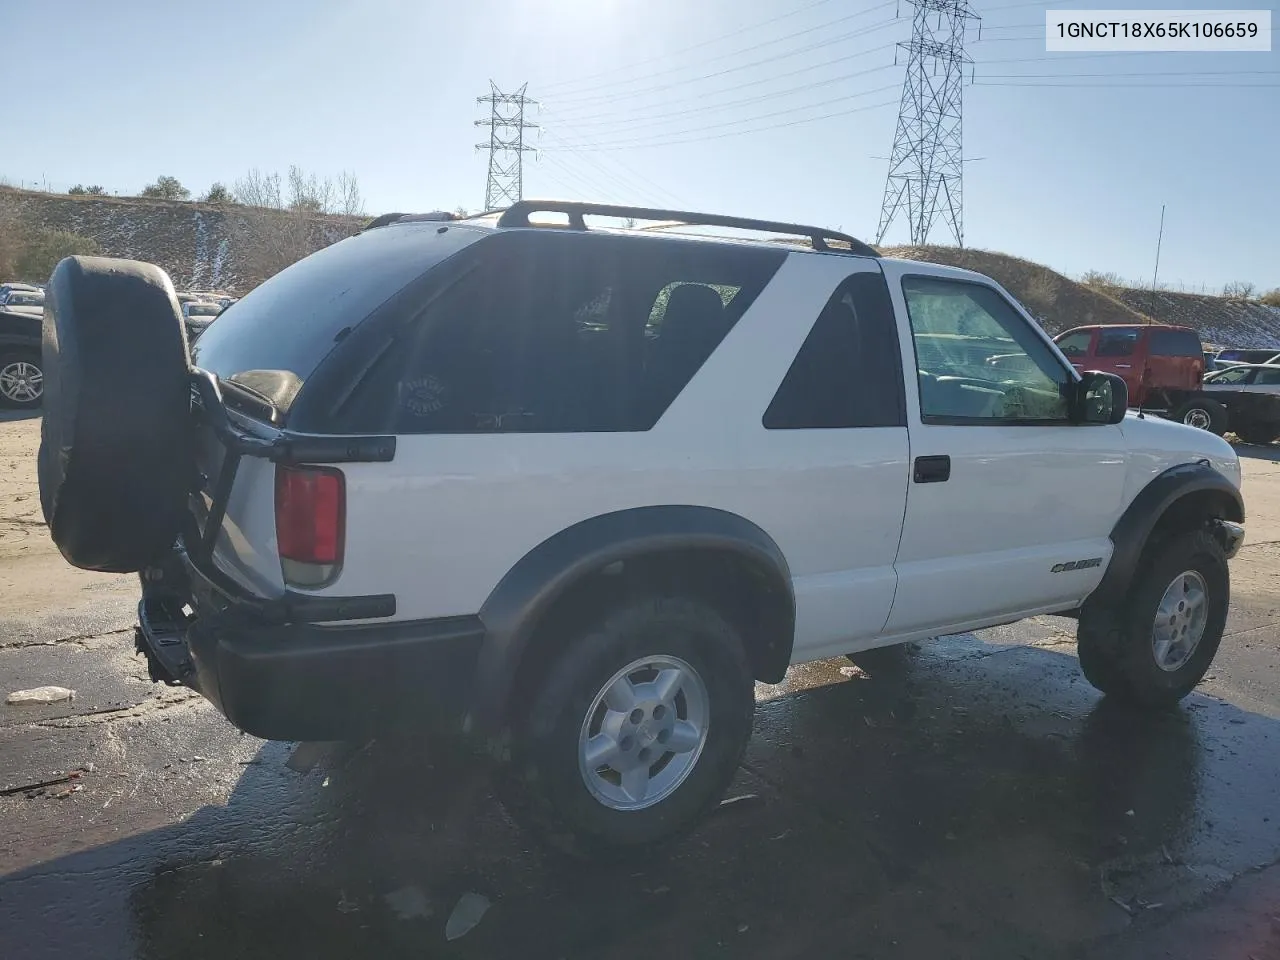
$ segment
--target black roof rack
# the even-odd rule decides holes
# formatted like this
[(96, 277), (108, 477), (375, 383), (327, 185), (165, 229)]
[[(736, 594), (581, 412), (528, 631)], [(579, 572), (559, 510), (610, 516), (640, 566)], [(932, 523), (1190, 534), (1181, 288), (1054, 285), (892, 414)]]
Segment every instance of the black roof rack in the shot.
[[(562, 213), (568, 216), (570, 229), (587, 230), (584, 216), (588, 215), (676, 222), (689, 225), (726, 227), (807, 237), (816, 251), (850, 253), (861, 256), (878, 257), (877, 252), (865, 243), (851, 236), (824, 228), (804, 225), (729, 216), (652, 208), (570, 201), (549, 201), (523, 200), (515, 203), (503, 212), (498, 221), (500, 227), (531, 227), (530, 214), (540, 212)], [(848, 245), (848, 250), (830, 245), (829, 240)]]

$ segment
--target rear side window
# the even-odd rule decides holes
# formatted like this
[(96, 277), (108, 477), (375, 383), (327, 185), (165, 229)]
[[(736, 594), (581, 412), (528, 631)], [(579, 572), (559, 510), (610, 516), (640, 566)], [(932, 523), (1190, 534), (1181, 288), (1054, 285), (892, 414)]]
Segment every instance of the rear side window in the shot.
[(834, 293), (815, 323), (763, 417), (765, 429), (823, 429), (900, 426), (905, 424), (900, 354), (892, 305), (883, 276), (878, 273), (860, 273), (848, 279)]
[(462, 276), (422, 305), (421, 312), (364, 378), (339, 416), (343, 429), (397, 434), (640, 431), (650, 429), (750, 306), (786, 257), (786, 252), (683, 240), (623, 237), (540, 230), (505, 233), (488, 238), (467, 254), (471, 261)]
[(1092, 331), (1077, 331), (1065, 335), (1056, 342), (1062, 353), (1069, 357), (1087, 355), (1092, 337)]
[(1197, 335), (1190, 330), (1164, 329), (1153, 327), (1150, 332), (1150, 354), (1164, 356), (1203, 357), (1203, 348)]
[(1098, 331), (1098, 342), (1095, 355), (1101, 357), (1118, 357), (1131, 356), (1134, 352), (1140, 331), (1132, 328), (1121, 328), (1119, 329), (1103, 329)]
[(438, 222), (390, 226), (374, 229), (329, 246), (281, 271), (220, 313), (192, 348), (194, 365), (270, 399), (284, 415), (298, 391), (336, 344), (375, 310), (423, 272), (481, 236), (477, 231), (454, 228), (440, 234)]

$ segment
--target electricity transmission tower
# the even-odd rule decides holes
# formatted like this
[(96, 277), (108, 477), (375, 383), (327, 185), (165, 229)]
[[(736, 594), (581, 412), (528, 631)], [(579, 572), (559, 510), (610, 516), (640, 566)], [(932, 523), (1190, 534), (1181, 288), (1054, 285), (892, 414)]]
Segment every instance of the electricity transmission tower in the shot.
[(521, 85), (514, 94), (503, 94), (491, 80), (489, 96), (477, 98), (477, 103), (489, 103), (491, 108), (489, 118), (475, 121), (476, 127), (488, 127), (489, 141), (475, 145), (477, 150), (488, 150), (489, 155), (484, 210), (504, 208), (522, 199), (522, 153), (536, 149), (524, 143), (524, 131), (537, 126), (524, 120), (525, 107), (537, 103), (524, 95), (528, 84)]
[(898, 46), (907, 52), (908, 61), (876, 241), (880, 243), (899, 212), (906, 212), (912, 245), (924, 245), (940, 212), (959, 246), (963, 246), (962, 187), (962, 96), (964, 67), (972, 62), (963, 49), (969, 19), (980, 19), (965, 0), (908, 0), (915, 9), (911, 41)]

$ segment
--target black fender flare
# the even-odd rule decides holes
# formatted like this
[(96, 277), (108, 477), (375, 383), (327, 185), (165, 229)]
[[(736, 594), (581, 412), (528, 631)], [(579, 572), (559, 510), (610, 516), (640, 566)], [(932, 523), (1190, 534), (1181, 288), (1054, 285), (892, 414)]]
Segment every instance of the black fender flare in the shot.
[(1114, 526), (1110, 537), (1114, 547), (1111, 561), (1101, 582), (1089, 598), (1088, 604), (1106, 606), (1117, 602), (1125, 596), (1136, 574), (1143, 551), (1153, 531), (1163, 516), (1179, 502), (1190, 496), (1209, 493), (1216, 503), (1215, 518), (1240, 523), (1244, 522), (1244, 506), (1239, 490), (1207, 461), (1202, 460), (1172, 467), (1158, 475), (1134, 498)]
[(794, 638), (795, 604), (790, 571), (782, 551), (766, 532), (742, 516), (715, 508), (687, 505), (662, 505), (626, 509), (583, 520), (545, 540), (522, 557), (494, 588), (478, 613), (486, 632), (479, 658), (473, 704), (467, 727), (476, 732), (495, 732), (501, 725), (521, 661), (540, 621), (559, 597), (582, 579), (616, 562), (673, 550), (707, 550), (727, 552), (744, 561), (769, 584), (781, 604), (780, 620), (785, 623), (785, 635), (770, 639), (762, 672), (780, 680), (789, 662)]

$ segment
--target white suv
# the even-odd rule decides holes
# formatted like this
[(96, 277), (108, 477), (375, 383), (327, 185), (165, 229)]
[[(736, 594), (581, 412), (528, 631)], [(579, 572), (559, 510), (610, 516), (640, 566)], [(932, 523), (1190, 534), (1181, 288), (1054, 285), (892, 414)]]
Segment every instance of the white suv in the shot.
[[(1220, 642), (1228, 604), (1228, 562), (1243, 538), (1238, 458), (1221, 438), (1164, 420), (1127, 415), (1124, 383), (1110, 374), (1077, 373), (1017, 302), (989, 278), (949, 267), (884, 259), (855, 239), (817, 228), (675, 212), (581, 204), (525, 202), (477, 219), (393, 215), (283, 271), (229, 308), (188, 353), (168, 277), (151, 265), (72, 258), (57, 268), (49, 291), (42, 494), (53, 537), (73, 564), (141, 573), (139, 642), (157, 678), (196, 687), (240, 728), (270, 739), (335, 739), (435, 722), (482, 739), (508, 760), (500, 780), (511, 808), (558, 843), (579, 850), (640, 847), (682, 830), (715, 803), (732, 776), (753, 725), (753, 681), (779, 682), (788, 665), (1051, 613), (1079, 616), (1079, 656), (1088, 679), (1109, 695), (1154, 705), (1178, 700), (1202, 678)], [(591, 216), (683, 221), (702, 232), (598, 228)], [(708, 225), (802, 238), (803, 242), (707, 236)], [(553, 228), (530, 219), (543, 211), (567, 221)]]

